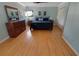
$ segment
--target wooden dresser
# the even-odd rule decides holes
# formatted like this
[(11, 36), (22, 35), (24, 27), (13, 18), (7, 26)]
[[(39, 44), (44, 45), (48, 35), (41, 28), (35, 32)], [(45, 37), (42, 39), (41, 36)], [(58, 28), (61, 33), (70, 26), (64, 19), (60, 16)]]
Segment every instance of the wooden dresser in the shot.
[(16, 37), (26, 29), (25, 20), (21, 20), (23, 21), (10, 21), (7, 23), (6, 24), (9, 36), (13, 38)]

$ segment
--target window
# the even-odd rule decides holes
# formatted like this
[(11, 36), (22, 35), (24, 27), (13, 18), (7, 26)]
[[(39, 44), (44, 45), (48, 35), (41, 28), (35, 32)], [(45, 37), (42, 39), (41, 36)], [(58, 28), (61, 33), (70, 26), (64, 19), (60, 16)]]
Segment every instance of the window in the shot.
[(25, 11), (25, 16), (30, 16), (28, 17), (33, 16), (33, 11), (27, 11), (26, 13)]

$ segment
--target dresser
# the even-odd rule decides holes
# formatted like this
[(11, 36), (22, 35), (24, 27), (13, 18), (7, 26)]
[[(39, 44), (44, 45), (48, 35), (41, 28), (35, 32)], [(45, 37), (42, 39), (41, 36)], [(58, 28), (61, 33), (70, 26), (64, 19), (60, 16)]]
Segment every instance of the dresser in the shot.
[(15, 38), (16, 37), (24, 31), (25, 31), (26, 27), (25, 22), (25, 20), (20, 20), (22, 21), (10, 21), (6, 23), (7, 28), (9, 36), (12, 38)]

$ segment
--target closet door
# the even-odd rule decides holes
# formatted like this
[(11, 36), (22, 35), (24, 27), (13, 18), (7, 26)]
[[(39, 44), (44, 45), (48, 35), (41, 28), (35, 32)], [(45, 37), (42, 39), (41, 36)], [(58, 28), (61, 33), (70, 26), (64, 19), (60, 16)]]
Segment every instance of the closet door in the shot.
[(65, 7), (62, 7), (58, 9), (58, 17), (57, 15), (58, 20), (58, 24), (62, 26), (63, 27), (64, 26), (65, 14)]

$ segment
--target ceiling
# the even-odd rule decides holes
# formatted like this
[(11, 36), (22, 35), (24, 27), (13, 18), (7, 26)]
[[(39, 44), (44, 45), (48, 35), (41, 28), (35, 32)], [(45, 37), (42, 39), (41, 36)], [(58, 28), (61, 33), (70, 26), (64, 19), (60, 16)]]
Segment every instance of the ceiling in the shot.
[(33, 7), (56, 7), (62, 2), (44, 2), (46, 3), (42, 2), (44, 3), (40, 3), (28, 2), (20, 2), (18, 3), (26, 7), (30, 6)]

